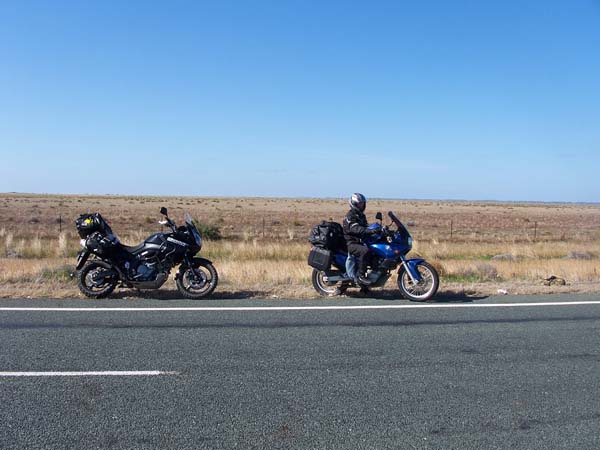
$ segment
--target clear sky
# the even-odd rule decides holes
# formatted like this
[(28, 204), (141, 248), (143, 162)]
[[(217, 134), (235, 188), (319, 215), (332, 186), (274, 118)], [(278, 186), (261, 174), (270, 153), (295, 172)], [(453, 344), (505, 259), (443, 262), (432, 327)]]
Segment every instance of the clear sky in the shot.
[(5, 0), (0, 2), (0, 192), (250, 196), (340, 197), (358, 191), (369, 197), (492, 200), (600, 201), (600, 0), (441, 1), (260, 0), (228, 1), (53, 1)]

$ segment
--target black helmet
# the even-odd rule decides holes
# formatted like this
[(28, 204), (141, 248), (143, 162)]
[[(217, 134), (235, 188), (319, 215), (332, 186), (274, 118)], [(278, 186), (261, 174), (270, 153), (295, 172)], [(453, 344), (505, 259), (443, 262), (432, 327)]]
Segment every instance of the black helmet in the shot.
[(359, 193), (354, 193), (351, 197), (349, 201), (350, 206), (359, 210), (362, 212), (364, 212), (366, 208), (366, 203), (367, 201), (365, 196)]

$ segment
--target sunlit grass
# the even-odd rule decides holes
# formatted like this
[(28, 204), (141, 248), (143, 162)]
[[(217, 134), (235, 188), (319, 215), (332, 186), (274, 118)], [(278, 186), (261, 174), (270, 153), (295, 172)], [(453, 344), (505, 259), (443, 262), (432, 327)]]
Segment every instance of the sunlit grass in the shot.
[[(347, 208), (346, 199), (243, 199), (223, 198), (107, 196), (53, 196), (18, 194), (4, 194), (0, 201), (4, 214), (0, 216), (0, 296), (33, 293), (76, 295), (78, 289), (67, 275), (79, 249), (79, 238), (72, 223), (80, 213), (100, 211), (124, 244), (137, 245), (152, 233), (166, 230), (157, 224), (159, 206), (167, 206), (171, 217), (180, 222), (186, 210), (200, 222), (219, 227), (224, 239), (219, 241), (206, 240), (200, 255), (213, 261), (220, 273), (220, 290), (273, 292), (291, 296), (307, 296), (312, 290), (310, 283), (311, 268), (305, 263), (310, 246), (306, 239), (311, 226), (323, 220), (341, 220)], [(416, 239), (412, 255), (424, 257), (438, 268), (442, 277), (441, 290), (448, 286), (491, 286), (515, 283), (538, 287), (541, 280), (552, 275), (563, 278), (572, 285), (598, 282), (600, 254), (600, 207), (593, 205), (503, 204), (496, 203), (374, 200), (369, 203), (368, 216), (371, 222), (376, 211), (395, 210)], [(387, 288), (394, 288), (393, 276)]]

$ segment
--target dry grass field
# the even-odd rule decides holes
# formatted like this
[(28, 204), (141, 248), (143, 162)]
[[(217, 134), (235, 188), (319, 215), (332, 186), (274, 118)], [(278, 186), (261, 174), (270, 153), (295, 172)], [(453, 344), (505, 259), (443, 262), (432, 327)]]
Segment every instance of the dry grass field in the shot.
[[(0, 194), (0, 297), (19, 297), (36, 296), (57, 298), (79, 296), (77, 288), (69, 277), (80, 244), (73, 222), (80, 213), (100, 212), (123, 242), (130, 245), (139, 243), (150, 233), (161, 231), (159, 208), (166, 205), (172, 218), (179, 222), (187, 211), (200, 223), (220, 228), (223, 239), (206, 242), (201, 254), (214, 261), (221, 279), (214, 297), (221, 298), (239, 296), (252, 297), (313, 298), (316, 294), (310, 284), (311, 270), (305, 262), (310, 246), (306, 239), (311, 226), (323, 220), (341, 220), (347, 209), (346, 199), (207, 198), (203, 197), (150, 197), (11, 194)], [(491, 294), (502, 288), (512, 293), (582, 292), (600, 291), (600, 205), (389, 200), (372, 199), (368, 204), (367, 215), (372, 222), (377, 211), (394, 210), (407, 226), (416, 242), (412, 255), (424, 256), (438, 268), (442, 277), (440, 296)], [(176, 298), (175, 283), (169, 282), (158, 292), (116, 291), (119, 296)], [(542, 280), (553, 275), (565, 279), (566, 286), (544, 286)], [(386, 287), (386, 296), (399, 295), (392, 277)]]

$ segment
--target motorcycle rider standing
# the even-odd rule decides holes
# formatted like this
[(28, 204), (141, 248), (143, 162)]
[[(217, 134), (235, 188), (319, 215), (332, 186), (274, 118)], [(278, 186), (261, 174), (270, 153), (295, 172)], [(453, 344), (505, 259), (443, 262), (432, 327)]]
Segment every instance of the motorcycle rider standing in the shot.
[(366, 274), (370, 253), (369, 248), (363, 243), (363, 239), (367, 236), (376, 233), (376, 231), (368, 229), (368, 223), (364, 212), (366, 208), (366, 200), (365, 196), (359, 193), (354, 193), (349, 200), (349, 204), (351, 208), (346, 215), (343, 222), (344, 237), (347, 244), (348, 252), (357, 258), (358, 262), (358, 269), (355, 281), (360, 285), (367, 286), (371, 284), (370, 280), (365, 276)]

